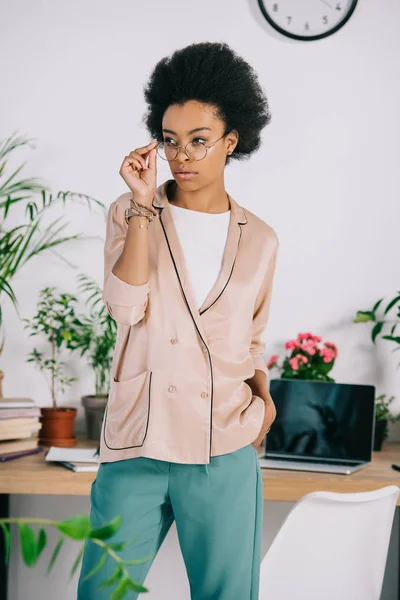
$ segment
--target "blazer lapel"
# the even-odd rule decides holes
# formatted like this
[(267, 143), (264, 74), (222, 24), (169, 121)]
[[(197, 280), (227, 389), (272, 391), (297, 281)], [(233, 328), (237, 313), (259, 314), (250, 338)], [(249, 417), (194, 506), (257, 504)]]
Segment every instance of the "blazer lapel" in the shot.
[(223, 293), (229, 283), (234, 267), (242, 233), (242, 225), (247, 224), (247, 219), (244, 210), (234, 201), (232, 197), (228, 194), (230, 202), (230, 218), (226, 242), (223, 255), (222, 262), (219, 274), (214, 284), (199, 309), (200, 316), (207, 311), (214, 305)]
[(153, 202), (153, 206), (160, 209), (160, 221), (167, 243), (176, 274), (179, 280), (183, 295), (194, 320), (200, 332), (204, 335), (203, 325), (200, 317), (214, 305), (222, 294), (229, 283), (234, 267), (242, 233), (241, 227), (248, 222), (243, 208), (238, 205), (228, 193), (230, 204), (230, 218), (226, 241), (221, 266), (218, 277), (206, 297), (200, 308), (197, 306), (183, 252), (172, 216), (166, 191), (168, 184), (173, 180), (168, 180), (158, 187)]

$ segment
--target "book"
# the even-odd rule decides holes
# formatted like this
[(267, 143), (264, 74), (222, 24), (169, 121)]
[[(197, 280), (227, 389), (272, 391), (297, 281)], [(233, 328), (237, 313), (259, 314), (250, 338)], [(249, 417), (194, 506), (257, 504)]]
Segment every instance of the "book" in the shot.
[(51, 462), (61, 462), (63, 461), (73, 463), (87, 463), (98, 464), (100, 459), (95, 448), (66, 448), (51, 446), (46, 455), (45, 460)]
[(24, 418), (20, 418), (12, 418), (0, 420), (0, 431), (6, 430), (10, 430), (11, 428), (23, 426), (27, 426), (32, 425), (39, 422), (39, 417), (30, 417)]
[(75, 472), (97, 472), (99, 467), (99, 464), (88, 463), (80, 462), (74, 462), (60, 461), (56, 463), (62, 466), (66, 467), (66, 468)]
[(37, 447), (32, 449), (26, 450), (19, 452), (15, 452), (3, 454), (0, 454), (0, 462), (4, 462), (8, 461), (25, 456), (39, 453), (43, 451), (43, 447), (38, 446)]
[(12, 427), (7, 430), (0, 429), (0, 440), (15, 440), (19, 439), (30, 438), (33, 434), (38, 432), (42, 427), (42, 423), (38, 423), (19, 427)]
[(9, 453), (20, 452), (26, 450), (33, 449), (38, 447), (38, 437), (31, 437), (28, 439), (8, 441), (0, 441), (0, 455)]
[(15, 418), (41, 417), (41, 412), (39, 407), (23, 408), (9, 408), (9, 409), (1, 407), (1, 400), (0, 403), (0, 421)]
[(0, 409), (9, 408), (27, 408), (36, 407), (36, 403), (32, 399), (26, 398), (4, 398), (0, 400)]

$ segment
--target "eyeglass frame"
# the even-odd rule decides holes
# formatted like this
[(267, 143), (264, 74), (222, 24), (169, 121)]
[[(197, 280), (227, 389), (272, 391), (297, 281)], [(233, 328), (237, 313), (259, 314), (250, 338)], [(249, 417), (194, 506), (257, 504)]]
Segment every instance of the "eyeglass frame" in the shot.
[[(172, 159), (164, 158), (159, 154), (160, 158), (167, 161), (171, 160), (175, 160), (179, 153), (179, 148), (184, 148), (184, 151), (186, 155), (190, 160), (198, 161), (205, 160), (203, 159), (207, 157), (208, 149), (212, 147), (219, 141), (225, 137), (230, 132), (226, 132), (219, 138), (212, 143), (207, 146), (202, 142), (200, 142), (206, 149), (206, 153), (203, 158), (199, 159), (192, 158), (187, 152), (186, 150), (187, 146), (188, 145), (192, 143), (192, 141), (184, 145), (181, 144), (176, 146), (177, 151), (175, 156)], [(160, 142), (157, 144), (157, 148), (159, 148), (161, 144), (165, 145), (165, 142)]]

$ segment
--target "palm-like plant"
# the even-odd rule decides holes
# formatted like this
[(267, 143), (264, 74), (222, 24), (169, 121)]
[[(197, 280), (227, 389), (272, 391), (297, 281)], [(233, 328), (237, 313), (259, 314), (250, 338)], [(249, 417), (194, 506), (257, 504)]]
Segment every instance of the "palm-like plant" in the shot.
[[(67, 202), (85, 199), (90, 210), (93, 203), (102, 209), (105, 216), (107, 210), (103, 203), (85, 194), (68, 191), (60, 191), (56, 194), (50, 193), (49, 189), (36, 178), (21, 178), (20, 174), (26, 163), (7, 174), (7, 168), (10, 157), (21, 148), (32, 145), (32, 140), (23, 136), (19, 136), (14, 132), (9, 138), (0, 142), (0, 355), (4, 345), (4, 332), (2, 307), (4, 298), (8, 298), (18, 312), (18, 303), (12, 284), (13, 279), (27, 262), (46, 251), (52, 251), (62, 260), (67, 261), (54, 250), (67, 241), (83, 239), (83, 234), (79, 233), (71, 235), (62, 234), (68, 222), (62, 217), (56, 218), (44, 227), (43, 223), (44, 217), (55, 204), (61, 201), (63, 205)], [(14, 226), (8, 226), (6, 222), (11, 213), (14, 206), (22, 204), (25, 208), (25, 222)]]
[(95, 280), (82, 273), (78, 275), (79, 282), (78, 287), (81, 292), (87, 295), (85, 304), (89, 306), (89, 315), (77, 315), (75, 319), (71, 338), (68, 342), (68, 349), (73, 350), (80, 350), (80, 356), (86, 355), (87, 360), (95, 375), (95, 395), (108, 394), (109, 388), (113, 351), (116, 341), (117, 326), (115, 320), (111, 318), (101, 298), (101, 289)]

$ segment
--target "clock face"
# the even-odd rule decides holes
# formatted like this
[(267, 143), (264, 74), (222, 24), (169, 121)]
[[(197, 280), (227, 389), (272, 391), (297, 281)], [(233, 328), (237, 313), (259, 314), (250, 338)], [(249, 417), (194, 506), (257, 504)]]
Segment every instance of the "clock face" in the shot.
[(282, 34), (294, 39), (305, 41), (310, 41), (326, 37), (334, 33), (346, 23), (354, 11), (358, 0), (258, 0), (262, 12), (267, 21), (278, 31)]

